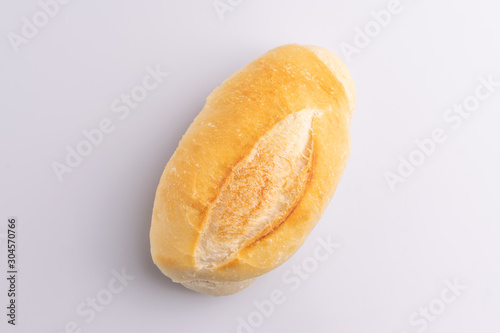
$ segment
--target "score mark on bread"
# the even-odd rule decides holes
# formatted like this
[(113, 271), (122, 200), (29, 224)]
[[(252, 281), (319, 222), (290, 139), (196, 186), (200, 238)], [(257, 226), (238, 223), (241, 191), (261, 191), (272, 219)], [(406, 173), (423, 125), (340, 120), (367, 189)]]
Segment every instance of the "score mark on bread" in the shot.
[(271, 232), (283, 222), (300, 200), (312, 173), (313, 143), (311, 129), (314, 114), (313, 110), (306, 109), (288, 116), (277, 124), (260, 139), (250, 153), (237, 164), (223, 184), (218, 197), (209, 208), (197, 246), (195, 255), (197, 266), (201, 269), (216, 267), (230, 261), (239, 250)]

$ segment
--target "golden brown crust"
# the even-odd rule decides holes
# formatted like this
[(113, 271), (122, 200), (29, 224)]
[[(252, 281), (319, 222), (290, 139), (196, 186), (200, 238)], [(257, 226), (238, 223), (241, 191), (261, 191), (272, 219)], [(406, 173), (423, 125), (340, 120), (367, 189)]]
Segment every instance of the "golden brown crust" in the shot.
[[(286, 261), (300, 246), (319, 219), (331, 198), (347, 161), (349, 153), (349, 123), (354, 101), (354, 94), (346, 80), (346, 74), (342, 74), (343, 82), (339, 81), (331, 69), (334, 65), (325, 63), (325, 54), (313, 49), (297, 45), (286, 45), (270, 51), (241, 69), (211, 93), (205, 106), (186, 132), (163, 172), (156, 194), (150, 237), (153, 260), (163, 272), (175, 281), (193, 285), (203, 285), (202, 281), (215, 284), (250, 280), (271, 270)], [(211, 239), (227, 247), (230, 240), (226, 232), (247, 233), (249, 238), (235, 248), (235, 252), (227, 251), (221, 254), (214, 254), (208, 265), (200, 264), (199, 255), (206, 255), (203, 247), (200, 252), (200, 240), (207, 231), (207, 219), (228, 183), (235, 175), (238, 165), (254, 153), (265, 136), (283, 123), (305, 134), (305, 123), (296, 124), (291, 119), (302, 112), (312, 115), (308, 130), (313, 150), (309, 159), (304, 158), (308, 167), (303, 170), (299, 155), (291, 162), (288, 179), (297, 179), (289, 185), (278, 183), (279, 177), (270, 177), (270, 184), (278, 184), (270, 191), (270, 186), (257, 182), (258, 177), (251, 178), (249, 188), (265, 198), (253, 185), (259, 183), (262, 190), (295, 200), (292, 206), (280, 205), (271, 200), (261, 214), (282, 213), (284, 217), (264, 225), (256, 212), (241, 215), (262, 229), (251, 232), (243, 228), (228, 231), (226, 223), (219, 216), (232, 216), (230, 211), (224, 211), (227, 203), (221, 203), (220, 213), (212, 226)], [(256, 167), (271, 172), (285, 172), (276, 160), (267, 159), (249, 165), (248, 170)], [(260, 155), (276, 155), (275, 150), (269, 149), (284, 143), (287, 139), (280, 134), (265, 142)], [(297, 143), (289, 151), (298, 152), (306, 134), (296, 136)], [(231, 198), (241, 190), (237, 185), (226, 197)], [(300, 193), (291, 195), (295, 186), (301, 186)], [(230, 209), (244, 208), (242, 202)], [(296, 177), (291, 170), (298, 169)], [(214, 241), (204, 242), (213, 246)], [(272, 165), (266, 170), (264, 164)], [(308, 177), (301, 176), (305, 171)]]

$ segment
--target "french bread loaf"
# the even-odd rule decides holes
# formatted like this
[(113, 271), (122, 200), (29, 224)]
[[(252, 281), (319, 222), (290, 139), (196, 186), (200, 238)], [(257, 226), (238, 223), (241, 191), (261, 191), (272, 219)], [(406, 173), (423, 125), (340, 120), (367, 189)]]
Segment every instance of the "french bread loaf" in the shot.
[(347, 162), (350, 150), (349, 125), (355, 102), (354, 84), (347, 68), (335, 54), (321, 47), (290, 44), (273, 49), (236, 72), (210, 94), (204, 107), (191, 124), (165, 168), (158, 185), (154, 204), (150, 234), (152, 259), (162, 272), (176, 282), (196, 291), (216, 296), (232, 294), (248, 286), (259, 276), (281, 265), (296, 252), (318, 221), (333, 195)]

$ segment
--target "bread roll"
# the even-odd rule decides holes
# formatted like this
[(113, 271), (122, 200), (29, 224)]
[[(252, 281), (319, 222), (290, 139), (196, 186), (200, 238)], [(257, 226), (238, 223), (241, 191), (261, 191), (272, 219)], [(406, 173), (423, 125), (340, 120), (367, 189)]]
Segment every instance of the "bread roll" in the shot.
[(152, 256), (155, 263), (166, 276), (192, 290), (216, 296), (232, 294), (248, 286), (259, 276), (279, 266), (292, 256), (302, 244), (320, 218), (332, 196), (347, 162), (350, 150), (349, 126), (355, 98), (353, 82), (348, 70), (336, 55), (325, 48), (292, 44), (273, 49), (235, 73), (209, 95), (204, 107), (191, 124), (165, 168), (158, 186), (154, 205), (150, 235)]

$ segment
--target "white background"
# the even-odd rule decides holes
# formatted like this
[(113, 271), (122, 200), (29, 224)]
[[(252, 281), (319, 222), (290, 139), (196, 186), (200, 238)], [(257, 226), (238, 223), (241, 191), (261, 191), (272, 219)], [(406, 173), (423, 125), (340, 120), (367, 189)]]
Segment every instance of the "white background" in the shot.
[[(6, 279), (1, 278), (0, 332), (64, 332), (67, 322), (75, 322), (80, 332), (237, 332), (238, 316), (246, 320), (256, 309), (254, 302), (268, 299), (272, 290), (280, 289), (287, 299), (252, 330), (256, 332), (476, 332), (497, 333), (500, 329), (500, 270), (499, 153), (500, 87), (455, 129), (442, 118), (450, 107), (473, 94), (481, 76), (500, 81), (499, 6), (494, 0), (458, 1), (401, 0), (401, 12), (349, 60), (340, 48), (343, 42), (353, 45), (357, 31), (374, 20), (370, 13), (387, 8), (388, 1), (242, 1), (220, 19), (210, 0), (189, 1), (75, 0), (61, 7), (58, 14), (16, 53), (8, 38), (8, 32), (21, 34), (23, 16), (30, 18), (41, 9), (36, 0), (2, 1), (0, 5), (0, 211), (0, 233), (6, 233), (7, 216), (18, 217), (18, 326), (6, 325)], [(191, 292), (162, 275), (150, 259), (148, 233), (155, 190), (162, 171), (185, 130), (202, 107), (207, 95), (234, 71), (274, 47), (291, 42), (324, 46), (341, 55), (352, 72), (357, 90), (357, 103), (352, 125), (352, 155), (332, 203), (304, 246), (284, 265), (259, 279), (254, 285), (235, 295), (218, 298)], [(116, 128), (60, 183), (51, 166), (54, 161), (64, 163), (67, 145), (74, 148), (85, 138), (81, 131), (96, 128), (103, 118), (111, 119)], [(428, 138), (436, 127), (443, 129), (448, 138), (392, 192), (384, 176), (387, 171), (397, 173), (400, 155), (406, 158), (418, 148), (413, 141)], [(112, 102), (142, 82), (147, 67), (158, 65), (171, 74), (124, 120), (110, 110)], [(105, 289), (112, 278), (112, 270), (123, 270), (136, 278), (89, 322), (75, 311), (80, 304)], [(341, 246), (293, 291), (283, 279), (287, 272), (312, 256), (319, 238), (330, 237)], [(454, 301), (439, 309), (446, 278), (467, 287)], [(441, 313), (424, 324), (410, 324), (409, 317), (432, 303)], [(3, 278), (6, 268), (6, 250), (3, 238), (0, 255)]]

